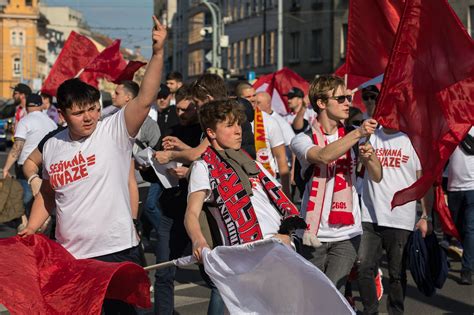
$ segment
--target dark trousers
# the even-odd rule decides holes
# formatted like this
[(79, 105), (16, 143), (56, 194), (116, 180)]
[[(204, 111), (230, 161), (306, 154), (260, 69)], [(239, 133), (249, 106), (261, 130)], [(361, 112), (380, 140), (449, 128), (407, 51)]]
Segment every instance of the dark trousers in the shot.
[(360, 236), (356, 236), (351, 239), (343, 241), (321, 243), (323, 244), (321, 246), (316, 248), (304, 245), (302, 249), (303, 256), (310, 261), (323, 272), (334, 284), (339, 291), (345, 284), (348, 276), (356, 260), (360, 241)]
[[(106, 262), (123, 262), (127, 261), (135, 263), (139, 265), (141, 264), (139, 246), (136, 246), (131, 248), (118, 252), (92, 258), (93, 259)], [(103, 305), (103, 310), (106, 315), (113, 314), (127, 315), (132, 314), (137, 314), (137, 313), (133, 305), (126, 303), (122, 301), (109, 299), (105, 299)]]
[[(181, 257), (185, 254), (185, 250), (190, 247), (190, 240), (187, 235), (184, 225), (184, 216), (187, 203), (186, 200), (186, 189), (178, 188), (164, 190), (160, 200), (161, 204), (160, 211), (161, 211), (160, 220), (157, 233), (156, 262), (161, 263)], [(169, 315), (173, 314), (174, 308), (174, 283), (176, 271), (175, 266), (156, 270), (155, 274), (154, 293), (154, 310), (155, 314)]]
[(468, 271), (474, 271), (474, 190), (467, 191), (448, 192), (448, 204), (454, 222), (461, 237), (461, 242), (463, 246), (462, 269)]
[(378, 263), (382, 255), (382, 249), (385, 249), (387, 255), (389, 276), (389, 287), (387, 303), (387, 309), (389, 314), (403, 314), (404, 310), (404, 300), (407, 280), (406, 275), (405, 246), (412, 231), (386, 227), (381, 227), (376, 224), (368, 223), (362, 223), (363, 229), (363, 233), (359, 251), (358, 285), (361, 298), (364, 308), (363, 314), (378, 314), (378, 301), (374, 279), (374, 275), (378, 267)]

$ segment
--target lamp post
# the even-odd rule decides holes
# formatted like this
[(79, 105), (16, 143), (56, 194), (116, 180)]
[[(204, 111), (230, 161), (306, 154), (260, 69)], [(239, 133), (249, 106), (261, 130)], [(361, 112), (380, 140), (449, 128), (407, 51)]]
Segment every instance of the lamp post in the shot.
[(209, 10), (211, 14), (212, 20), (212, 67), (218, 69), (222, 69), (222, 56), (221, 47), (222, 49), (221, 42), (222, 36), (224, 32), (224, 28), (221, 11), (219, 7), (214, 3), (210, 2), (207, 0), (202, 0), (202, 4), (206, 6)]

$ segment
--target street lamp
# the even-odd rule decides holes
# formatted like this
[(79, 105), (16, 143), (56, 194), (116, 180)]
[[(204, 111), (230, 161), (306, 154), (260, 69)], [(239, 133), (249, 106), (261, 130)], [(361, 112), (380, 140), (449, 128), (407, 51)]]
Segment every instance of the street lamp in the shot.
[(211, 59), (213, 68), (218, 69), (222, 69), (222, 53), (221, 49), (226, 46), (226, 38), (223, 36), (224, 32), (224, 25), (222, 20), (222, 16), (220, 8), (214, 3), (207, 0), (202, 0), (201, 4), (205, 5), (209, 10), (211, 14), (212, 20), (212, 57)]

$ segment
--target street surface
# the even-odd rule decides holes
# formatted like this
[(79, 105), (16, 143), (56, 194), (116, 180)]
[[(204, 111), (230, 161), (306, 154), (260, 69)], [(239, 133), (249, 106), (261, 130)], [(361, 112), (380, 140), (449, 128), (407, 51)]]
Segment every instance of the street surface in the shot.
[[(449, 275), (443, 288), (437, 291), (435, 296), (428, 298), (419, 292), (410, 274), (408, 274), (408, 284), (405, 303), (405, 314), (409, 315), (414, 314), (418, 315), (425, 314), (435, 315), (438, 314), (474, 314), (474, 286), (463, 286), (458, 284), (461, 266), (459, 260), (450, 256), (449, 261), (451, 266)], [(182, 315), (199, 315), (207, 313), (207, 306), (209, 301), (210, 291), (205, 285), (200, 276), (197, 266), (194, 265), (189, 267), (178, 270), (176, 275), (175, 288), (175, 310)], [(0, 238), (8, 237), (15, 235), (16, 231), (0, 224)], [(384, 274), (383, 281), (385, 292), (388, 292), (388, 272), (386, 268), (386, 260), (383, 260), (381, 266)], [(382, 315), (386, 311), (386, 293), (381, 301), (379, 309)], [(354, 295), (358, 309), (361, 310), (362, 306), (358, 297), (357, 286), (354, 284)], [(155, 263), (153, 253), (146, 253), (147, 263), (150, 265)], [(4, 165), (6, 157), (6, 152), (0, 152), (0, 167)], [(0, 304), (0, 314), (9, 314), (7, 310)], [(296, 284), (292, 284), (287, 288), (282, 288), (282, 294), (287, 290), (291, 290), (291, 286)], [(154, 272), (150, 272), (150, 280), (154, 283)], [(141, 314), (153, 314), (152, 310), (146, 310)], [(318, 298), (316, 292), (314, 298)]]

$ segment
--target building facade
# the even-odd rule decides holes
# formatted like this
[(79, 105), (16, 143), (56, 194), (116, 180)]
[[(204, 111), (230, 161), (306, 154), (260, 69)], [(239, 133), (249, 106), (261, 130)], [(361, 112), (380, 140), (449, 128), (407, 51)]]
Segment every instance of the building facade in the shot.
[[(348, 12), (349, 0), (283, 0), (283, 65), (290, 68), (308, 80), (319, 74), (331, 73), (345, 61)], [(259, 75), (277, 71), (278, 41), (278, 0), (213, 0), (221, 10), (224, 22), (225, 32), (228, 37), (228, 46), (222, 49), (222, 64), (226, 75), (244, 78), (252, 71)], [(211, 67), (210, 53), (212, 46), (212, 37), (204, 30), (210, 27), (212, 21), (210, 13), (200, 0), (170, 0), (166, 1), (155, 0), (155, 8), (160, 5), (160, 12), (166, 12), (168, 7), (173, 7), (173, 13), (167, 14), (173, 21), (167, 58), (168, 65), (174, 70), (180, 71), (189, 81)], [(449, 0), (450, 4), (472, 36), (474, 25), (474, 0)]]
[(37, 34), (37, 22), (39, 18), (38, 0), (11, 0), (9, 1), (0, 1), (0, 97), (5, 98), (10, 98), (12, 94), (11, 87), (20, 82), (32, 83), (38, 76), (37, 58), (38, 58), (36, 42)]

